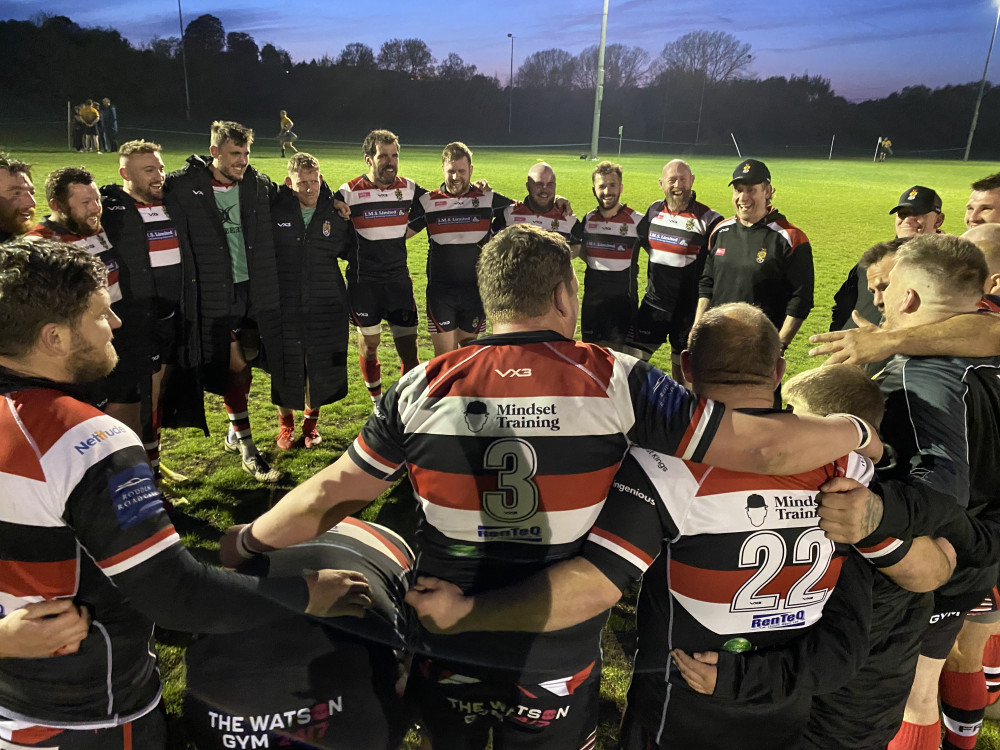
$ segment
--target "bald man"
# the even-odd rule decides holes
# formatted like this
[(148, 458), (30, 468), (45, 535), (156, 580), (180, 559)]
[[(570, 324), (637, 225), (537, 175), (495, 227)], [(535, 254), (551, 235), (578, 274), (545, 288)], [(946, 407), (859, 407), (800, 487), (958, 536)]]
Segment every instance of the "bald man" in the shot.
[(556, 190), (556, 176), (551, 166), (545, 162), (539, 162), (529, 169), (526, 182), (527, 194), (523, 201), (518, 201), (508, 207), (497, 219), (494, 226), (494, 233), (505, 227), (517, 224), (530, 224), (559, 234), (570, 244), (572, 252), (576, 256), (583, 238), (583, 225), (572, 212), (568, 202), (558, 196)]
[(659, 182), (665, 198), (650, 205), (645, 218), (649, 228), (644, 242), (649, 256), (646, 292), (639, 309), (632, 346), (638, 349), (646, 361), (665, 341), (670, 340), (672, 377), (682, 383), (683, 376), (680, 365), (680, 353), (686, 346), (687, 337), (694, 319), (698, 296), (698, 282), (704, 265), (709, 236), (723, 216), (697, 200), (693, 187), (695, 178), (690, 166), (683, 160), (675, 159), (663, 166)]

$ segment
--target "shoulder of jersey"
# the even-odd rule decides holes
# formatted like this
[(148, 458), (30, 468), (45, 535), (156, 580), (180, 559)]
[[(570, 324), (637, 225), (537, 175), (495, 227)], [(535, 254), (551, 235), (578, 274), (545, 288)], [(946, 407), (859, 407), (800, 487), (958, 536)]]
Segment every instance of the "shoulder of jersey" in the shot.
[(91, 418), (104, 415), (104, 413), (92, 406), (58, 390), (50, 389), (31, 389), (8, 394), (9, 398), (22, 408), (18, 408), (18, 413), (25, 428), (39, 447), (50, 445), (68, 430)]
[(793, 247), (809, 242), (808, 238), (804, 232), (790, 222), (783, 216), (770, 223), (784, 231)]

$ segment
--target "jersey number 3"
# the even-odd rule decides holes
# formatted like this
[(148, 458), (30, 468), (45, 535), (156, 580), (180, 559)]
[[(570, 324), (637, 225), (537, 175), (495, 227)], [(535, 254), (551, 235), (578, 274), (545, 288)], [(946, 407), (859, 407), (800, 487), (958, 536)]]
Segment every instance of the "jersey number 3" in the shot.
[(812, 564), (806, 572), (788, 586), (783, 607), (781, 603), (782, 596), (776, 593), (764, 594), (760, 593), (783, 571), (786, 557), (786, 542), (780, 535), (772, 531), (761, 531), (747, 538), (741, 547), (739, 564), (741, 568), (757, 567), (756, 573), (736, 592), (730, 611), (739, 612), (776, 610), (782, 608), (799, 608), (820, 603), (826, 598), (829, 589), (811, 590), (812, 586), (821, 580), (827, 571), (833, 556), (835, 547), (820, 528), (810, 528), (797, 537), (792, 550), (792, 563), (798, 565)]
[(482, 492), (482, 508), (491, 517), (502, 522), (521, 522), (537, 513), (539, 498), (537, 486), (533, 480), (537, 469), (537, 456), (533, 447), (526, 440), (507, 438), (492, 442), (484, 453), (483, 468), (497, 471), (497, 490)]

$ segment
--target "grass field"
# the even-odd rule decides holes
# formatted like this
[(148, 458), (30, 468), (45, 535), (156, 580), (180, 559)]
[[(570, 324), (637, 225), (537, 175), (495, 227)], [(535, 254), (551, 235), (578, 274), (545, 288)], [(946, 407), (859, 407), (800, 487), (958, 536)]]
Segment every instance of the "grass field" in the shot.
[[(789, 375), (820, 364), (809, 360), (807, 336), (827, 329), (832, 298), (850, 268), (871, 244), (893, 237), (892, 218), (887, 214), (903, 190), (915, 184), (930, 185), (942, 196), (946, 218), (943, 230), (961, 234), (969, 183), (997, 170), (995, 163), (937, 161), (834, 161), (766, 158), (776, 188), (775, 205), (812, 240), (816, 273), (816, 306), (789, 351)], [(325, 440), (320, 448), (278, 454), (273, 443), (278, 423), (269, 402), (266, 375), (256, 376), (250, 412), (257, 442), (289, 477), (275, 488), (264, 488), (244, 475), (237, 461), (220, 448), (227, 424), (219, 398), (209, 396), (210, 439), (195, 431), (172, 431), (165, 434), (163, 462), (191, 479), (175, 489), (191, 502), (183, 508), (188, 517), (180, 526), (190, 547), (210, 558), (220, 530), (232, 523), (250, 521), (292, 487), (341, 455), (370, 413), (370, 403), (358, 372), (356, 344), (349, 355), (350, 395), (342, 402), (324, 407), (319, 426)], [(579, 159), (577, 153), (555, 150), (482, 150), (474, 152), (474, 179), (486, 178), (494, 189), (513, 198), (523, 197), (526, 170), (538, 160), (548, 161), (557, 173), (559, 193), (568, 197), (580, 218), (595, 205), (590, 190), (591, 162)], [(629, 603), (618, 605), (606, 634), (601, 743), (613, 736), (627, 681), (629, 649), (633, 640)], [(46, 213), (42, 196), (45, 174), (60, 166), (83, 164), (93, 172), (99, 184), (117, 181), (117, 156), (60, 152), (27, 138), (14, 140), (0, 128), (0, 147), (32, 162), (40, 199), (39, 218)], [(624, 170), (624, 201), (640, 211), (662, 196), (657, 181), (662, 165), (674, 155), (626, 155), (617, 160), (613, 153), (601, 156), (620, 162)], [(739, 157), (692, 159), (698, 198), (726, 216), (732, 213), (728, 182)], [(359, 148), (313, 146), (306, 140), (297, 144), (320, 159), (324, 176), (333, 188), (365, 171)], [(367, 508), (363, 516), (397, 528), (404, 534), (412, 527), (412, 504), (405, 481)], [(439, 150), (408, 148), (402, 144), (400, 173), (429, 188), (441, 183)], [(184, 640), (171, 634), (161, 651), (169, 707), (175, 711), (183, 680), (180, 655)], [(159, 138), (152, 132), (145, 137), (162, 142), (167, 169), (178, 169), (189, 152), (207, 153), (207, 139)], [(251, 160), (255, 168), (283, 180), (285, 163), (271, 139), (254, 145)], [(428, 243), (422, 234), (409, 241), (410, 266), (423, 323), (424, 268)], [(385, 386), (398, 376), (398, 361), (386, 335), (381, 355)], [(1000, 749), (995, 727), (988, 727), (978, 746)], [(429, 336), (422, 330), (419, 340), (421, 361), (433, 355)], [(669, 351), (662, 348), (653, 363), (669, 368)]]

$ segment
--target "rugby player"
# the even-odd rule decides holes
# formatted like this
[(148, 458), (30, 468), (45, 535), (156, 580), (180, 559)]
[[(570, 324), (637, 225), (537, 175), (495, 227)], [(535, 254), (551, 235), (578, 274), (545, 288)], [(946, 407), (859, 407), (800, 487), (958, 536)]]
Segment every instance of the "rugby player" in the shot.
[(409, 211), (418, 188), (415, 181), (398, 176), (399, 138), (389, 130), (373, 130), (365, 138), (361, 148), (369, 172), (342, 185), (334, 198), (344, 203), (355, 231), (355, 241), (348, 250), (347, 284), (353, 321), (358, 330), (359, 357), (362, 376), (373, 404), (378, 404), (382, 393), (381, 367), (377, 351), (381, 341), (381, 320), (388, 321), (403, 374), (417, 366), (417, 312), (410, 275), (407, 267), (405, 239), (408, 227)]
[[(744, 414), (693, 395), (659, 371), (634, 358), (573, 341), (579, 305), (569, 246), (560, 236), (529, 225), (508, 227), (483, 249), (477, 272), (481, 297), (495, 332), (412, 370), (393, 385), (348, 453), (291, 492), (251, 525), (231, 528), (222, 546), (226, 562), (310, 539), (373, 500), (406, 471), (420, 505), (418, 573), (452, 581), (466, 592), (518, 583), (544, 565), (575, 553), (598, 513), (629, 442), (736, 470), (755, 468), (771, 473), (798, 472), (831, 461), (869, 440), (869, 428), (858, 418)], [(599, 670), (599, 620), (559, 634), (422, 636), (431, 656), (415, 661), (408, 690), (421, 705), (424, 725), (435, 748), (484, 747), (490, 730), (512, 734), (528, 747), (582, 747), (595, 732)]]
[[(286, 616), (289, 610), (260, 596), (266, 594), (299, 614), (361, 616), (371, 603), (370, 586), (360, 573), (326, 570), (280, 579), (260, 580), (204, 566), (188, 554), (166, 514), (139, 438), (122, 423), (80, 400), (81, 386), (110, 372), (118, 359), (111, 340), (120, 322), (111, 307), (105, 265), (85, 249), (46, 239), (18, 239), (0, 246), (0, 444), (0, 493), (8, 500), (0, 530), (0, 594), (5, 614), (0, 634), (16, 627), (21, 648), (0, 658), (0, 745), (73, 750), (166, 750), (160, 679), (151, 642), (154, 622), (171, 629), (207, 632), (233, 632)], [(32, 620), (40, 615), (65, 628), (60, 637), (29, 632)], [(81, 624), (76, 602), (85, 603), (91, 619)], [(45, 653), (62, 639), (63, 646)]]
[(620, 202), (623, 184), (621, 166), (607, 160), (598, 164), (592, 174), (592, 190), (599, 206), (586, 215), (583, 223), (584, 233), (580, 256), (586, 263), (583, 298), (581, 305), (581, 336), (583, 341), (609, 347), (639, 357), (640, 351), (625, 343), (630, 336), (635, 322), (638, 300), (637, 282), (639, 246), (649, 231), (647, 218)]
[(539, 162), (529, 169), (526, 182), (527, 196), (521, 201), (516, 201), (507, 207), (497, 220), (496, 230), (517, 224), (525, 223), (558, 233), (569, 243), (575, 255), (582, 240), (582, 225), (572, 212), (571, 206), (567, 200), (557, 195), (556, 184), (556, 176), (552, 167), (545, 162)]
[(972, 192), (966, 206), (965, 223), (968, 230), (976, 226), (991, 223), (1000, 223), (1000, 172), (988, 176), (972, 184)]
[(476, 265), (482, 247), (491, 235), (494, 218), (513, 202), (482, 183), (472, 184), (472, 152), (464, 143), (456, 141), (446, 145), (442, 152), (442, 169), (444, 180), (438, 189), (431, 191), (418, 190), (410, 211), (410, 223), (406, 234), (407, 240), (426, 227), (429, 244), (426, 269), (427, 285), (426, 293), (428, 325), (436, 356), (455, 349), (474, 338), (485, 330), (486, 320), (476, 281)]
[(33, 226), (36, 202), (34, 196), (34, 186), (31, 178), (30, 165), (0, 150), (0, 243), (24, 234)]
[(699, 281), (704, 265), (711, 233), (723, 217), (697, 200), (694, 188), (695, 176), (686, 161), (675, 159), (664, 165), (658, 182), (665, 198), (653, 203), (646, 212), (648, 227), (646, 246), (649, 255), (646, 292), (639, 307), (634, 340), (644, 359), (648, 360), (663, 343), (669, 340), (671, 348), (671, 375), (681, 383), (680, 353), (686, 346), (688, 333), (693, 322), (697, 306)]

